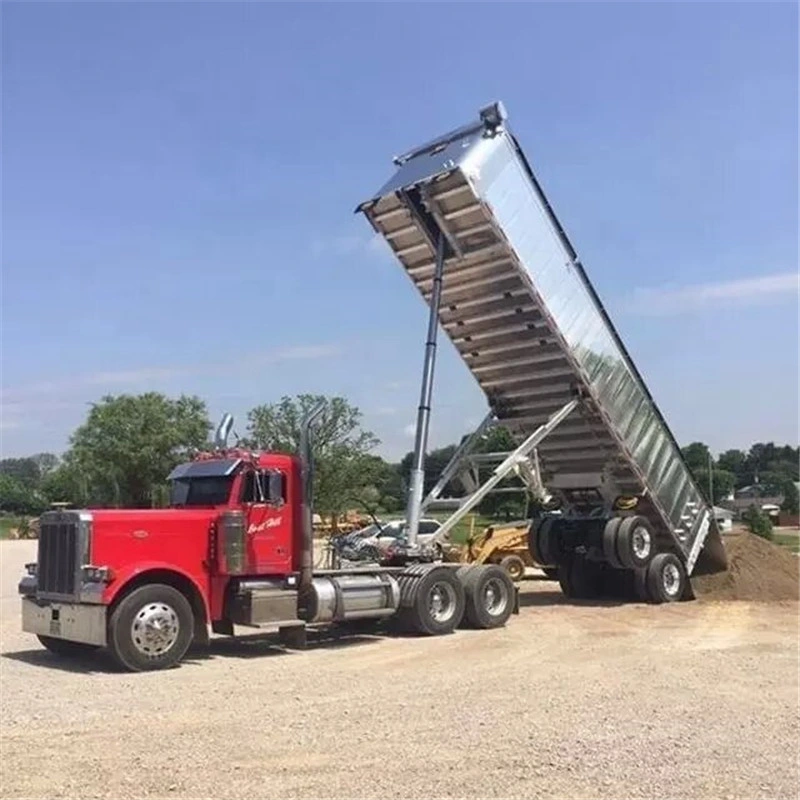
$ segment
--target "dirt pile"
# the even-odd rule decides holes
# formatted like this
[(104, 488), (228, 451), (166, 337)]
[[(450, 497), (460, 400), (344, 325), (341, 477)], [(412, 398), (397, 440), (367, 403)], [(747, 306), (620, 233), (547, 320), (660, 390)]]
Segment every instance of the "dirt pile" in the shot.
[(697, 598), (709, 600), (745, 600), (765, 602), (800, 599), (800, 559), (788, 550), (761, 538), (747, 531), (742, 531), (722, 536), (728, 556), (729, 568), (725, 573), (699, 576), (691, 580)]

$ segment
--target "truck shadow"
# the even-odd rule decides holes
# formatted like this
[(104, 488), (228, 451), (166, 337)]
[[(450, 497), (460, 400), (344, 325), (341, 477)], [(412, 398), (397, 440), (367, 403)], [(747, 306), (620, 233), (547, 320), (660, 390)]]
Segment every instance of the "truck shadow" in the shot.
[(256, 635), (237, 638), (224, 638), (212, 639), (207, 647), (192, 647), (184, 660), (184, 663), (201, 663), (210, 660), (264, 658), (297, 654), (317, 650), (346, 649), (364, 646), (378, 642), (387, 635), (382, 629), (369, 634), (349, 632), (308, 631), (306, 646), (295, 648), (282, 644), (275, 634)]
[(560, 590), (546, 590), (519, 594), (519, 608), (534, 607), (558, 606), (601, 607), (615, 607), (636, 602), (630, 599), (604, 596), (595, 598), (578, 600), (566, 597)]
[(85, 674), (110, 673), (118, 671), (115, 664), (107, 654), (102, 650), (86, 656), (78, 656), (66, 657), (58, 655), (42, 648), (3, 653), (1, 658), (26, 664), (31, 666), (65, 672)]
[[(287, 647), (280, 642), (275, 634), (265, 634), (236, 638), (224, 638), (212, 639), (208, 646), (192, 645), (179, 666), (199, 665), (212, 660), (266, 658), (277, 656), (298, 654), (319, 649), (336, 649), (358, 647), (379, 641), (387, 635), (384, 630), (368, 634), (347, 632), (309, 632), (305, 647), (297, 649)], [(39, 668), (79, 674), (109, 674), (132, 675), (119, 667), (105, 650), (101, 649), (86, 656), (59, 656), (43, 648), (1, 653), (2, 658)]]

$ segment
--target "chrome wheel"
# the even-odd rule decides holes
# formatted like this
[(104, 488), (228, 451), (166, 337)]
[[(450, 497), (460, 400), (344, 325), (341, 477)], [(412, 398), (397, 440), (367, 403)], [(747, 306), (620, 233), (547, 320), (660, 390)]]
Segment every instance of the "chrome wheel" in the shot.
[(131, 639), (137, 651), (147, 658), (157, 658), (168, 652), (175, 644), (179, 636), (180, 625), (177, 613), (172, 607), (162, 601), (145, 605), (136, 614), (131, 625)]
[(631, 539), (631, 545), (636, 557), (642, 561), (648, 560), (652, 549), (652, 538), (650, 532), (643, 526), (639, 526), (633, 532)]
[(678, 567), (671, 563), (667, 563), (662, 570), (662, 583), (664, 591), (669, 597), (675, 597), (681, 589), (681, 577)]
[(443, 581), (432, 584), (427, 596), (429, 614), (432, 619), (438, 623), (442, 623), (447, 622), (453, 618), (457, 607), (457, 599), (456, 592), (453, 586), (449, 583)]
[(508, 606), (509, 596), (506, 585), (498, 579), (493, 578), (485, 582), (483, 590), (483, 601), (486, 611), (493, 616), (497, 616), (503, 614)]

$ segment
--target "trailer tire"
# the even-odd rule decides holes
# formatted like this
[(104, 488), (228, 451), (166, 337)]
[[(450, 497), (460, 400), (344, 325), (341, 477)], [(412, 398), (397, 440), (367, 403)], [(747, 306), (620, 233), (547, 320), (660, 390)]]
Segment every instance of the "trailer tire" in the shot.
[(36, 635), (39, 641), (49, 651), (59, 656), (71, 658), (76, 658), (84, 657), (98, 650), (99, 646), (91, 644), (69, 640), (43, 635)]
[(164, 584), (146, 584), (135, 589), (121, 599), (112, 612), (108, 625), (108, 649), (113, 659), (124, 669), (136, 672), (164, 669), (175, 666), (182, 659), (192, 642), (194, 631), (194, 616), (188, 599), (174, 587)]
[(513, 555), (508, 555), (501, 559), (498, 565), (507, 572), (512, 581), (517, 582), (522, 580), (525, 576), (525, 563), (519, 556)]
[(616, 554), (621, 566), (631, 569), (644, 568), (649, 564), (655, 553), (656, 540), (652, 526), (646, 518), (638, 515), (624, 518), (617, 529), (616, 534)]
[(615, 569), (621, 569), (623, 566), (617, 555), (617, 536), (619, 528), (623, 520), (621, 517), (613, 517), (607, 521), (604, 529), (602, 538), (603, 552), (606, 559), (610, 566)]
[[(461, 580), (456, 572), (463, 574), (463, 567), (456, 570), (449, 567), (439, 566), (427, 570), (421, 575), (412, 577), (406, 587), (408, 603), (402, 615), (406, 626), (418, 633), (429, 635), (442, 635), (452, 633), (461, 621), (464, 615), (466, 601), (464, 585), (469, 578), (468, 574)], [(469, 572), (477, 568), (468, 566)]]
[(549, 580), (554, 581), (558, 581), (559, 577), (559, 572), (558, 568), (549, 567), (547, 568), (543, 568), (542, 570), (544, 574)]
[(537, 535), (537, 547), (540, 557), (539, 563), (544, 566), (556, 566), (559, 562), (557, 544), (553, 533), (553, 529), (557, 521), (553, 518), (546, 518), (539, 527)]
[(472, 627), (483, 629), (503, 627), (513, 611), (514, 603), (515, 587), (507, 571), (498, 565), (488, 564), (476, 566), (464, 576), (465, 606), (465, 618)]
[(646, 571), (646, 583), (650, 600), (655, 603), (674, 602), (681, 600), (686, 591), (688, 578), (683, 564), (678, 557), (671, 553), (659, 553), (651, 561)]
[(541, 527), (547, 522), (548, 517), (541, 520), (533, 522), (530, 527), (528, 533), (528, 549), (531, 557), (536, 564), (543, 564), (544, 562), (539, 546), (539, 537)]
[(563, 594), (570, 599), (590, 599), (595, 598), (600, 594), (601, 584), (601, 571), (598, 565), (579, 555), (577, 555), (568, 561), (559, 565), (559, 583)]

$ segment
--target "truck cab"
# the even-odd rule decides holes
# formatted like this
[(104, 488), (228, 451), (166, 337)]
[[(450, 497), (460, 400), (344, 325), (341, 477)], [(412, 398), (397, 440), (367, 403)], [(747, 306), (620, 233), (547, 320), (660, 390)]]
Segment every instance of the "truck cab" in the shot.
[[(236, 595), (232, 581), (252, 577), (273, 582), (275, 586), (297, 584), (301, 554), (300, 467), (296, 456), (235, 451), (204, 453), (174, 469), (168, 477), (171, 492), (167, 509), (61, 508), (42, 514), (36, 563), (26, 565), (27, 574), (21, 582), (23, 630), (36, 634), (45, 646), (61, 653), (85, 652), (104, 645), (123, 649), (126, 637), (129, 651), (116, 653), (126, 666), (157, 661), (162, 654), (195, 638), (207, 639), (207, 624), (224, 632), (232, 629), (231, 614)], [(129, 636), (123, 637), (114, 621), (125, 611), (125, 598), (138, 594), (153, 601), (149, 609), (140, 610), (137, 620), (125, 618)], [(115, 630), (120, 642), (108, 640)], [(140, 654), (132, 653), (138, 643)]]

